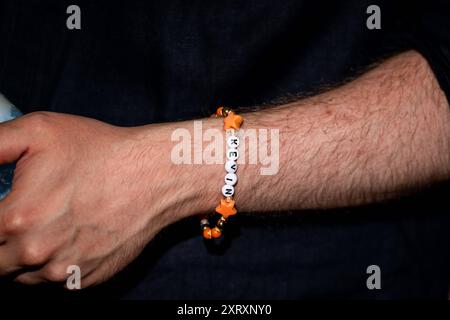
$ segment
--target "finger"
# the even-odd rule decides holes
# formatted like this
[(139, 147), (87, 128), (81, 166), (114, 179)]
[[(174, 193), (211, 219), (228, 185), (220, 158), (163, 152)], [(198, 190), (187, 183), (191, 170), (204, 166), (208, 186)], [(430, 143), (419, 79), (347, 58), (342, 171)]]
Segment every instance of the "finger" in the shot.
[(7, 275), (19, 271), (34, 271), (40, 269), (50, 261), (54, 255), (57, 249), (57, 245), (50, 245), (47, 243), (35, 240), (32, 235), (27, 234), (21, 237), (14, 237), (3, 246), (0, 250), (0, 275)]
[[(3, 269), (3, 274), (15, 271), (18, 267), (25, 268), (45, 265), (54, 258), (61, 248), (67, 245), (71, 238), (67, 237), (68, 227), (68, 223), (61, 223), (58, 221), (51, 221), (43, 217), (44, 215), (37, 211), (33, 212), (30, 208), (28, 219), (24, 214), (22, 217), (14, 212), (5, 214), (6, 217), (12, 216), (11, 221), (16, 218), (17, 222), (6, 222), (9, 226), (4, 230), (8, 230), (6, 244), (0, 247), (0, 273)], [(45, 210), (56, 211), (56, 207), (47, 206)], [(41, 215), (43, 218), (39, 221)]]
[[(55, 212), (61, 210), (61, 203), (64, 203), (63, 192), (52, 192), (51, 187), (58, 189), (61, 182), (58, 183), (57, 175), (41, 163), (45, 163), (45, 159), (40, 159), (41, 155), (33, 155), (33, 164), (30, 162), (22, 166), (18, 166), (15, 173), (11, 191), (4, 199), (0, 201), (0, 241), (5, 241), (8, 237), (16, 235), (38, 224), (42, 226), (46, 221), (45, 217), (48, 212)], [(32, 159), (30, 157), (27, 161)]]
[[(60, 201), (51, 202), (47, 201), (45, 205), (38, 207), (34, 205), (39, 199), (32, 193), (28, 193), (27, 189), (23, 189), (24, 194), (29, 196), (24, 196), (19, 190), (15, 190), (2, 201), (0, 201), (0, 238), (2, 238), (4, 244), (0, 246), (0, 273), (4, 275), (15, 271), (19, 268), (33, 267), (46, 264), (54, 255), (57, 250), (63, 245), (66, 234), (67, 224), (59, 223), (50, 223), (53, 221), (47, 216), (60, 216), (59, 212), (61, 209)], [(48, 193), (44, 192), (41, 196), (44, 196)], [(52, 197), (58, 199), (58, 195)], [(49, 211), (51, 213), (57, 213), (48, 215)]]
[[(14, 238), (10, 241), (13, 243), (18, 243), (15, 253), (19, 258), (9, 259), (11, 265), (11, 261), (19, 261), (14, 264), (20, 266), (24, 270), (28, 270), (17, 277), (17, 281), (29, 284), (34, 284), (49, 281), (55, 282), (62, 281), (61, 276), (58, 270), (61, 266), (67, 268), (67, 266), (73, 264), (74, 261), (78, 261), (77, 254), (72, 249), (72, 245), (73, 237), (70, 236), (70, 221), (68, 221), (61, 215), (58, 219), (45, 222), (36, 229), (32, 228), (24, 234), (20, 235), (18, 239)], [(56, 211), (60, 206), (56, 202), (51, 205), (46, 206), (45, 210)], [(0, 256), (2, 251), (0, 246)], [(30, 270), (31, 266), (35, 270)], [(65, 266), (64, 263), (58, 261), (65, 261)], [(38, 212), (35, 216), (39, 216)], [(0, 266), (2, 261), (0, 259)]]
[(82, 269), (83, 276), (81, 280), (81, 288), (85, 288), (97, 285), (106, 281), (111, 278), (119, 271), (115, 265), (112, 259), (108, 259), (94, 269), (91, 269), (85, 276)]
[(81, 288), (86, 288), (104, 282), (114, 276), (119, 271), (123, 269), (117, 264), (123, 256), (123, 252), (117, 251), (110, 254), (99, 263), (99, 259), (91, 259), (79, 264), (80, 257), (75, 254), (69, 255), (65, 258), (56, 258), (49, 262), (42, 269), (23, 273), (14, 280), (26, 284), (38, 284), (46, 282), (54, 282), (63, 284), (67, 288), (68, 280), (70, 276), (72, 280), (77, 280), (71, 276), (75, 276), (74, 272), (72, 268), (75, 266), (79, 268), (79, 275)]
[[(4, 242), (0, 247), (0, 275), (4, 275), (31, 267), (46, 265), (55, 255), (58, 250), (67, 243), (67, 233), (70, 228), (70, 222), (62, 218), (67, 208), (66, 193), (63, 186), (60, 187), (53, 171), (49, 176), (48, 171), (43, 170), (43, 165), (32, 166), (30, 161), (30, 169), (24, 167), (14, 184), (11, 192), (0, 204), (0, 238)], [(18, 276), (18, 280), (32, 284), (41, 282), (43, 280), (28, 276)], [(32, 157), (38, 158), (39, 154)], [(57, 192), (52, 191), (56, 187)], [(44, 203), (41, 199), (47, 199)], [(14, 244), (15, 250), (11, 249)], [(41, 203), (40, 207), (35, 205)]]
[(15, 253), (16, 249), (13, 244), (9, 244), (1, 247), (0, 254), (0, 276), (5, 276), (21, 270), (22, 267), (20, 265), (17, 258), (16, 251)]
[[(20, 200), (19, 192), (11, 191), (5, 198), (0, 201), (0, 256), (2, 256), (3, 247), (8, 243), (8, 239), (14, 236), (20, 232), (24, 223), (24, 217), (18, 213), (17, 206)], [(0, 258), (0, 265), (5, 261)]]
[(73, 262), (68, 262), (64, 260), (58, 260), (56, 259), (49, 262), (44, 266), (38, 270), (25, 272), (19, 275), (14, 280), (23, 284), (31, 285), (38, 284), (46, 282), (56, 283), (60, 283), (62, 284), (67, 282), (67, 280), (71, 274), (71, 267), (74, 266)]
[(2, 123), (0, 123), (0, 164), (7, 163), (11, 163), (17, 161), (26, 150), (28, 149), (31, 136), (26, 133), (24, 125), (22, 119), (18, 119)]
[[(0, 240), (2, 244), (7, 244), (8, 240), (21, 234), (30, 226), (34, 224), (34, 221), (39, 218), (33, 216), (33, 212), (36, 211), (35, 206), (31, 202), (34, 198), (32, 194), (29, 194), (28, 188), (22, 189), (19, 185), (15, 185), (12, 190), (4, 199), (0, 201)], [(2, 250), (2, 246), (0, 246), (0, 254)], [(0, 265), (2, 262), (0, 259)]]
[[(27, 151), (29, 146), (28, 141), (28, 135), (22, 130), (22, 126), (20, 120), (14, 120), (3, 123), (0, 123), (0, 164), (11, 163), (16, 161)], [(11, 222), (15, 223), (20, 221), (16, 219), (10, 219), (4, 216), (4, 213), (10, 211), (12, 204), (20, 203), (18, 197), (20, 193), (13, 191), (19, 188), (17, 184), (19, 170), (16, 168), (14, 175), (14, 183), (11, 191), (5, 198), (0, 201), (0, 247), (6, 243), (6, 237), (5, 233), (7, 233)]]
[(49, 282), (44, 279), (41, 277), (37, 275), (40, 275), (36, 272), (26, 272), (21, 274), (14, 279), (15, 282), (18, 282), (27, 285), (35, 285), (46, 282)]

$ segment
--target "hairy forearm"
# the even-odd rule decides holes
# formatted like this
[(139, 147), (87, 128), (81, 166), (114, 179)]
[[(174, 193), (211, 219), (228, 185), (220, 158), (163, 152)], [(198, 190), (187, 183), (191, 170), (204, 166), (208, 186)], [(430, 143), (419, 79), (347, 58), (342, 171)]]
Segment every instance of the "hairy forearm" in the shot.
[[(406, 52), (390, 59), (355, 80), (330, 91), (307, 99), (245, 114), (244, 129), (279, 129), (279, 171), (273, 175), (261, 175), (260, 165), (246, 163), (239, 166), (238, 173), (239, 180), (235, 196), (239, 210), (247, 212), (339, 207), (357, 205), (388, 199), (432, 183), (449, 178), (450, 172), (450, 114), (446, 100), (425, 60), (416, 52)], [(223, 164), (185, 165), (171, 165), (170, 171), (178, 181), (175, 193), (189, 198), (187, 212), (193, 214), (213, 209), (218, 200), (224, 174)], [(192, 131), (193, 123), (187, 122), (158, 126), (162, 144), (167, 144), (166, 155), (170, 153), (169, 148), (174, 145), (169, 136), (176, 128), (183, 127)], [(221, 128), (221, 119), (203, 119), (203, 128)], [(248, 158), (250, 153), (258, 152), (247, 145), (241, 156)], [(270, 133), (268, 145), (273, 144)]]
[(258, 206), (258, 200), (265, 199), (258, 209), (293, 209), (333, 207), (355, 205), (391, 198), (408, 191), (449, 177), (450, 169), (450, 114), (447, 102), (425, 60), (417, 53), (409, 52), (390, 59), (373, 70), (346, 85), (315, 97), (270, 110), (248, 115), (248, 125), (280, 127), (280, 170), (277, 177), (260, 176), (253, 170), (242, 170), (241, 175), (242, 203), (250, 202), (249, 210)]

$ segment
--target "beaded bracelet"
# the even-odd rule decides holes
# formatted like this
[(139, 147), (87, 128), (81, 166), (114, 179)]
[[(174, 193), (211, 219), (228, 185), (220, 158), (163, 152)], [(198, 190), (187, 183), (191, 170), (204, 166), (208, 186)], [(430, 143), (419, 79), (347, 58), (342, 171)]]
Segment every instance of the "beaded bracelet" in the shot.
[(228, 218), (237, 213), (233, 197), (235, 190), (234, 186), (237, 182), (237, 161), (239, 157), (238, 147), (240, 141), (236, 134), (236, 130), (239, 130), (243, 122), (243, 117), (235, 113), (232, 109), (225, 107), (219, 107), (213, 117), (224, 117), (224, 129), (227, 135), (226, 144), (227, 145), (226, 156), (227, 160), (225, 164), (225, 168), (226, 174), (224, 180), (225, 183), (221, 190), (223, 197), (220, 201), (219, 205), (215, 208), (215, 212), (219, 214), (220, 217), (213, 228), (210, 227), (210, 222), (207, 216), (201, 219), (200, 223), (204, 238), (207, 239), (220, 238), (222, 235), (224, 226)]

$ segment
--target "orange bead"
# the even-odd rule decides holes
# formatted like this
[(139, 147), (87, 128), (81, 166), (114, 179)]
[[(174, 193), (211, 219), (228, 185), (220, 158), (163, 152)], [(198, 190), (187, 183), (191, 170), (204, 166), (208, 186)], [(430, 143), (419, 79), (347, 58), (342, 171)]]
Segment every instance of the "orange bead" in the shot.
[(215, 238), (220, 238), (222, 234), (222, 232), (218, 227), (214, 227), (211, 231), (212, 237)]
[(203, 237), (206, 239), (212, 239), (212, 232), (211, 228), (207, 227), (206, 226), (203, 230)]
[(222, 199), (221, 198), (220, 203), (216, 208), (215, 211), (220, 214), (225, 218), (229, 217), (227, 216), (235, 215), (237, 212), (236, 208), (234, 207), (235, 203), (235, 201), (231, 199)]
[(241, 126), (243, 122), (243, 117), (239, 115), (237, 115), (232, 112), (230, 112), (226, 118), (224, 120), (224, 129), (234, 129), (238, 130)]
[(229, 115), (232, 111), (232, 109), (228, 107), (219, 107), (216, 111), (216, 115), (221, 117), (225, 117)]
[(222, 216), (217, 222), (217, 227), (220, 227), (218, 228), (223, 229), (224, 226), (227, 220), (228, 219)]

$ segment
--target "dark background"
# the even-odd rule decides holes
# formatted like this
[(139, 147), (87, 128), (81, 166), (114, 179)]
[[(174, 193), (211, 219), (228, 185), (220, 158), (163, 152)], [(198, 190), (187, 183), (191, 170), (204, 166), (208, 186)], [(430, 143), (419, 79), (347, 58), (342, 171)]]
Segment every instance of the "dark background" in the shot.
[[(47, 110), (81, 115), (124, 126), (131, 126), (208, 116), (220, 104), (244, 108), (273, 103), (280, 99), (309, 95), (357, 76), (372, 64), (392, 55), (410, 49), (419, 50), (429, 61), (442, 87), (449, 97), (449, 10), (445, 1), (253, 1), (9, 1), (0, 1), (0, 90), (23, 111)], [(406, 198), (371, 206), (329, 211), (295, 212), (265, 216), (240, 215), (228, 228), (226, 241), (216, 246), (206, 245), (199, 235), (197, 219), (188, 219), (164, 230), (132, 265), (106, 284), (79, 292), (65, 292), (51, 285), (28, 288), (13, 284), (7, 279), (0, 280), (0, 293), (8, 297), (94, 297), (174, 299), (317, 298), (446, 298), (450, 281), (450, 259), (448, 182)], [(69, 4), (79, 4), (82, 12), (82, 30), (70, 31), (66, 28), (66, 9)], [(369, 291), (366, 287), (366, 267), (373, 264), (380, 265), (382, 273), (382, 290)], [(371, 4), (380, 5), (382, 15), (382, 30), (366, 29), (366, 8)]]

